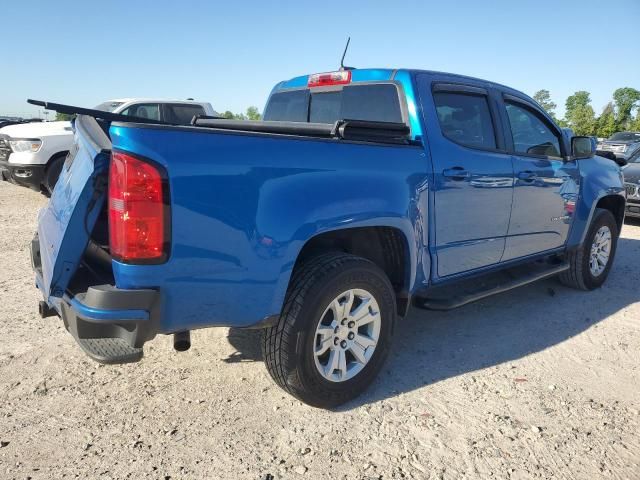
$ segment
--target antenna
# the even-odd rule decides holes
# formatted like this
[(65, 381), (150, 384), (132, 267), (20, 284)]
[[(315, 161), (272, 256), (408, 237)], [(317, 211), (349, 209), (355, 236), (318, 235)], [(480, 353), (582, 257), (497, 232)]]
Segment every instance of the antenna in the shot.
[(353, 67), (344, 66), (344, 61), (350, 42), (350, 37), (348, 37), (347, 41), (341, 60), (340, 65), (340, 69), (341, 71), (346, 70), (352, 70), (355, 68)]

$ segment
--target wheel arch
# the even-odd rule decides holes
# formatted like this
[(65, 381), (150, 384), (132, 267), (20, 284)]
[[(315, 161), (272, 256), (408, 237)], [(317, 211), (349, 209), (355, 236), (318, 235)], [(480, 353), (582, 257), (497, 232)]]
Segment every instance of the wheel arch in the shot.
[(595, 206), (596, 210), (598, 208), (608, 210), (612, 213), (616, 221), (618, 229), (619, 234), (623, 226), (625, 211), (625, 199), (620, 195), (605, 195), (599, 199)]
[[(405, 232), (397, 226), (384, 226), (356, 226), (320, 232), (309, 238), (301, 247), (296, 257), (293, 267), (293, 271), (310, 258), (331, 251), (347, 253), (365, 258), (371, 261), (384, 271), (388, 277), (395, 291), (397, 311), (400, 316), (404, 316), (410, 304), (410, 293), (415, 273), (413, 257), (415, 256), (409, 240)], [(292, 273), (288, 283), (294, 278)]]
[(55, 160), (58, 158), (67, 156), (69, 152), (68, 150), (64, 151), (59, 151), (51, 155), (47, 161), (46, 166), (45, 168), (49, 168), (53, 162)]

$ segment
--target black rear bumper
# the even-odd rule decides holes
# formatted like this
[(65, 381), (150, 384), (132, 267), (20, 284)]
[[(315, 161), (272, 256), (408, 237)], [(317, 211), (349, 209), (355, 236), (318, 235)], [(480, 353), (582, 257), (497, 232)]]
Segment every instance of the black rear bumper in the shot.
[[(154, 338), (159, 331), (160, 317), (160, 292), (153, 289), (120, 289), (112, 285), (105, 284), (90, 286), (82, 291), (66, 292), (62, 298), (50, 300), (62, 318), (65, 327), (85, 352), (94, 360), (104, 363), (124, 363), (141, 360), (143, 343)], [(31, 243), (31, 255), (32, 267), (36, 276), (36, 284), (41, 290), (44, 282), (41, 262), (39, 238), (36, 234)]]

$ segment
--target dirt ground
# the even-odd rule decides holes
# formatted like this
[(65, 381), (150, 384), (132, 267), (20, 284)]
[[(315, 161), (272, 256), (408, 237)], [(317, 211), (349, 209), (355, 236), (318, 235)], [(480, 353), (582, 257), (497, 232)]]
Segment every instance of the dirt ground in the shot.
[(145, 347), (145, 358), (138, 364), (105, 367), (88, 360), (57, 318), (40, 319), (27, 246), (35, 228), (36, 212), (47, 201), (39, 194), (0, 181), (0, 479), (102, 478), (205, 479), (473, 479), (477, 478), (640, 479), (640, 223), (625, 225), (611, 277), (602, 289), (588, 293), (569, 290), (551, 279), (447, 313), (414, 311), (397, 327), (393, 352), (380, 377), (365, 395), (334, 413), (311, 408), (287, 396), (271, 381), (260, 358), (258, 333), (217, 328), (195, 332), (191, 351), (174, 353), (169, 337), (160, 336)]

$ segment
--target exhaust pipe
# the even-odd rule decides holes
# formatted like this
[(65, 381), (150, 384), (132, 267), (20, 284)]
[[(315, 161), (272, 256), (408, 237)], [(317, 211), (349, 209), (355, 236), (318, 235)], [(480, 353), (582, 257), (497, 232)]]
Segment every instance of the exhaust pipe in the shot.
[(44, 301), (39, 301), (38, 308), (39, 313), (41, 317), (41, 318), (45, 318), (49, 317), (56, 316), (58, 315), (57, 311), (53, 308), (49, 307), (49, 305)]
[(174, 349), (179, 352), (183, 352), (189, 350), (191, 346), (190, 331), (181, 331), (183, 332), (178, 332), (174, 334)]

